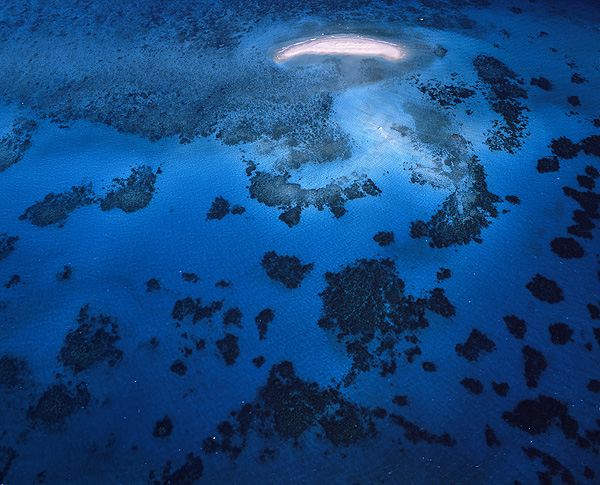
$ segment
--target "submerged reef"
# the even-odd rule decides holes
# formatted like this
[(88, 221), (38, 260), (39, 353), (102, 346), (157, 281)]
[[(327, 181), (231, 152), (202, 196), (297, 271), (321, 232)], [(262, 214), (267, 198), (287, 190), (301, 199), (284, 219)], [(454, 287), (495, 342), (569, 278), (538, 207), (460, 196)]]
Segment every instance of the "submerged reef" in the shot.
[(502, 122), (495, 122), (496, 126), (490, 132), (486, 142), (490, 149), (494, 151), (502, 150), (514, 154), (522, 145), (522, 140), (528, 120), (524, 114), (529, 109), (519, 101), (528, 98), (527, 92), (522, 86), (524, 82), (518, 75), (496, 58), (480, 54), (474, 59), (473, 64), (479, 77), (489, 88), (488, 98), (492, 109), (502, 117)]
[(9, 354), (5, 354), (0, 357), (0, 387), (12, 389), (22, 384), (26, 378), (30, 376), (31, 372), (28, 362), (23, 358)]
[(373, 420), (373, 411), (348, 400), (338, 391), (329, 387), (323, 388), (316, 383), (304, 380), (297, 376), (293, 364), (288, 361), (283, 361), (271, 367), (266, 384), (259, 389), (257, 398), (253, 402), (243, 405), (239, 410), (232, 412), (229, 419), (220, 423), (217, 427), (217, 435), (204, 439), (203, 448), (205, 453), (227, 453), (233, 460), (243, 451), (253, 431), (272, 441), (276, 437), (283, 441), (293, 441), (296, 445), (302, 437), (309, 434), (324, 439), (335, 446), (347, 446), (373, 436), (376, 432)]
[(91, 398), (87, 388), (86, 384), (82, 382), (76, 385), (75, 389), (71, 389), (64, 384), (60, 383), (51, 385), (39, 398), (35, 404), (28, 409), (27, 416), (32, 422), (34, 426), (39, 426), (50, 432), (57, 432), (61, 430), (70, 416), (87, 407)]
[(482, 165), (478, 163), (476, 157), (473, 157), (468, 166), (470, 172), (471, 186), (469, 192), (456, 190), (444, 201), (441, 208), (427, 222), (418, 220), (411, 223), (410, 234), (412, 238), (426, 237), (430, 239), (429, 246), (441, 248), (453, 245), (467, 244), (471, 241), (481, 242), (481, 231), (490, 224), (489, 217), (494, 218), (498, 216), (498, 211), (494, 204), (501, 202), (500, 198), (488, 190)]
[(268, 172), (257, 172), (250, 178), (250, 197), (270, 207), (278, 207), (283, 211), (279, 218), (291, 228), (300, 222), (300, 214), (304, 207), (313, 206), (320, 210), (327, 206), (336, 218), (343, 216), (346, 212), (344, 205), (346, 201), (367, 196), (368, 195), (375, 196), (380, 194), (381, 192), (370, 179), (359, 179), (344, 188), (336, 183), (330, 183), (323, 187), (316, 189), (303, 189), (300, 184), (289, 182), (290, 175), (274, 175)]
[(320, 295), (323, 302), (323, 313), (318, 323), (322, 329), (334, 331), (339, 341), (344, 343), (347, 353), (353, 359), (352, 369), (347, 379), (347, 384), (353, 380), (356, 372), (368, 371), (372, 365), (381, 367), (393, 365), (395, 345), (400, 341), (400, 336), (405, 333), (413, 333), (430, 325), (425, 315), (427, 309), (446, 317), (454, 316), (454, 308), (440, 288), (433, 289), (429, 298), (416, 299), (404, 293), (405, 284), (396, 273), (395, 264), (391, 259), (373, 260), (362, 259), (345, 267), (338, 273), (326, 272), (325, 277), (328, 285)]
[(0, 234), (0, 261), (8, 257), (15, 249), (15, 243), (19, 240), (19, 236), (9, 236), (5, 233)]
[(21, 160), (24, 156), (27, 149), (31, 146), (32, 140), (32, 136), (37, 130), (38, 126), (36, 122), (27, 118), (19, 117), (14, 121), (10, 131), (0, 138), (0, 172), (4, 171)]
[(19, 220), (28, 220), (33, 224), (37, 226), (44, 227), (49, 225), (58, 224), (58, 227), (63, 227), (69, 214), (80, 207), (92, 204), (94, 202), (91, 184), (86, 185), (74, 186), (69, 191), (56, 194), (52, 193), (47, 194), (42, 202), (37, 202), (28, 208), (19, 218)]
[(304, 278), (313, 268), (313, 263), (302, 264), (296, 256), (290, 256), (286, 255), (280, 256), (273, 251), (269, 251), (262, 257), (261, 265), (271, 279), (281, 282), (288, 289), (294, 289), (299, 286)]
[(115, 346), (119, 339), (117, 331), (118, 327), (114, 319), (108, 316), (89, 314), (89, 304), (81, 308), (77, 320), (77, 328), (69, 331), (59, 354), (59, 361), (66, 367), (77, 373), (84, 371), (96, 365), (100, 362), (105, 361), (112, 367), (123, 358), (123, 352)]
[(135, 212), (148, 206), (154, 194), (156, 181), (157, 177), (152, 168), (145, 165), (131, 168), (131, 174), (129, 177), (120, 179), (117, 178), (113, 180), (113, 187), (100, 201), (100, 206), (103, 211), (108, 211), (117, 208), (127, 213)]

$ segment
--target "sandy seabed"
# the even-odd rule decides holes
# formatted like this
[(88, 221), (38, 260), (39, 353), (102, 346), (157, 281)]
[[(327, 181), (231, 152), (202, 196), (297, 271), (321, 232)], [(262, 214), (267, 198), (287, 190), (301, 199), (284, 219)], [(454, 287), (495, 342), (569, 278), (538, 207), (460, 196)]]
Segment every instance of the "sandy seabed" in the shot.
[(358, 36), (340, 35), (333, 35), (310, 39), (292, 44), (278, 50), (274, 58), (275, 62), (284, 62), (294, 57), (307, 54), (328, 55), (350, 55), (366, 57), (378, 57), (390, 61), (397, 61), (405, 56), (405, 51), (398, 45), (390, 42)]

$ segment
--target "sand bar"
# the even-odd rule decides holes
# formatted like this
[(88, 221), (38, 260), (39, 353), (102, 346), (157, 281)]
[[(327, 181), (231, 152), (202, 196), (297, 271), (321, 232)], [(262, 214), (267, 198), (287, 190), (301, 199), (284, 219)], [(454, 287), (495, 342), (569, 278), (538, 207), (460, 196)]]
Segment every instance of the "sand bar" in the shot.
[(379, 57), (389, 61), (397, 61), (405, 56), (405, 51), (398, 45), (393, 43), (359, 36), (343, 35), (332, 35), (315, 38), (295, 43), (278, 50), (274, 58), (275, 62), (284, 62), (294, 57), (307, 54), (326, 55), (350, 55), (366, 57)]

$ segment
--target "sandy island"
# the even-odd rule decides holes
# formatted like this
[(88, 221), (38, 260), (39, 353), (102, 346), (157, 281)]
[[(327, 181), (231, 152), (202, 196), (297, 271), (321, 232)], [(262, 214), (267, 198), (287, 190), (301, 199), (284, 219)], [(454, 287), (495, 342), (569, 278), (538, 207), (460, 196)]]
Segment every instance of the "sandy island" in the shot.
[(398, 45), (393, 43), (359, 36), (341, 35), (332, 35), (330, 36), (325, 36), (295, 43), (278, 50), (274, 58), (275, 62), (284, 62), (294, 57), (306, 54), (329, 55), (349, 55), (367, 57), (379, 57), (389, 61), (397, 61), (405, 56), (405, 51)]

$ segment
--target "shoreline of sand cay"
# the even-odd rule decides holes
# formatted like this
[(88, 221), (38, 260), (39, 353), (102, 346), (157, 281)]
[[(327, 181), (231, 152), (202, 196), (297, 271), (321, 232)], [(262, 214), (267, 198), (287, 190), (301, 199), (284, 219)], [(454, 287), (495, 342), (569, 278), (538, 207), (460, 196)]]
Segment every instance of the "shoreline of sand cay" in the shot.
[(406, 52), (398, 45), (390, 42), (358, 36), (344, 35), (334, 35), (310, 39), (292, 44), (282, 48), (277, 51), (274, 57), (274, 61), (279, 63), (284, 62), (294, 57), (307, 54), (320, 55), (350, 55), (366, 57), (379, 57), (392, 62), (398, 61), (405, 56)]

